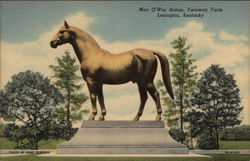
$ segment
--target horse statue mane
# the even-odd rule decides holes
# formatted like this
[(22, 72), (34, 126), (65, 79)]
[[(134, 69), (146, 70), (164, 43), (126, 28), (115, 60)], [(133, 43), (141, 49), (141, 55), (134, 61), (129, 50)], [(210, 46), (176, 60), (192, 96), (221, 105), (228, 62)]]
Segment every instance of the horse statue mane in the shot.
[(71, 44), (77, 56), (80, 63), (80, 68), (83, 78), (87, 83), (91, 100), (92, 110), (89, 120), (94, 120), (97, 113), (96, 99), (98, 99), (101, 109), (101, 115), (98, 120), (105, 120), (106, 110), (103, 93), (103, 84), (109, 84), (113, 85), (126, 83), (130, 81), (137, 84), (141, 101), (139, 109), (133, 120), (138, 121), (142, 115), (146, 101), (148, 98), (147, 94), (149, 93), (155, 102), (157, 111), (156, 120), (161, 120), (162, 111), (159, 94), (153, 83), (157, 68), (157, 56), (161, 65), (163, 82), (171, 98), (174, 99), (174, 96), (171, 83), (169, 67), (169, 63), (165, 55), (157, 51), (150, 50), (139, 48), (117, 54), (113, 54), (101, 48), (94, 38), (86, 32), (76, 27), (70, 26), (64, 20), (64, 24), (55, 35), (50, 42), (50, 46), (53, 48), (67, 43)]
[(86, 32), (76, 27), (72, 26), (71, 29), (71, 31), (75, 32), (73, 33), (78, 33), (77, 37), (83, 40), (83, 41), (86, 40), (90, 43), (91, 43), (91, 45), (98, 47), (96, 48), (101, 47), (99, 45), (93, 37)]

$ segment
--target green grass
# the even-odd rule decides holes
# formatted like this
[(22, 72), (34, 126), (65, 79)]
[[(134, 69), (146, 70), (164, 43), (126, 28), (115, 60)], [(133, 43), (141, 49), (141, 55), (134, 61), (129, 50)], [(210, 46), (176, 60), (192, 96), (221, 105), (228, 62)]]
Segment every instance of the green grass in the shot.
[(55, 149), (57, 145), (65, 141), (66, 140), (48, 140), (44, 141), (40, 141), (39, 144), (39, 149)]
[[(220, 146), (220, 149), (223, 150), (250, 150), (250, 141), (221, 141), (219, 142)], [(250, 159), (248, 160), (250, 161)]]
[(0, 138), (0, 149), (15, 149), (16, 144), (12, 142), (6, 140), (8, 139), (1, 137)]
[(27, 156), (23, 156), (7, 157), (3, 157), (2, 156), (1, 161), (47, 161), (69, 161), (67, 160), (74, 161), (249, 161), (250, 159), (250, 155), (210, 155), (211, 157), (185, 157), (163, 157), (159, 158), (143, 157), (120, 157), (122, 158), (116, 157), (39, 157), (34, 155), (31, 155)]
[[(39, 149), (55, 149), (57, 145), (58, 144), (59, 144), (65, 141), (66, 140), (48, 140), (44, 141), (40, 141), (39, 144)], [(6, 138), (0, 138), (0, 149), (15, 149), (16, 144), (7, 140)]]

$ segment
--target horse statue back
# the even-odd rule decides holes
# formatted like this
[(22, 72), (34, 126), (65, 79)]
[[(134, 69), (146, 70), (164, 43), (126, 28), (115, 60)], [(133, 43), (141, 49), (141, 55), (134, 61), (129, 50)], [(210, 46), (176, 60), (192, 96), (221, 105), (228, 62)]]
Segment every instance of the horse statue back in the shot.
[(95, 40), (87, 33), (78, 28), (71, 26), (65, 21), (64, 24), (51, 40), (50, 45), (53, 48), (67, 43), (71, 44), (75, 52), (80, 63), (81, 71), (83, 78), (87, 83), (89, 91), (92, 107), (92, 112), (88, 120), (94, 120), (97, 113), (96, 99), (98, 99), (101, 109), (101, 115), (98, 120), (105, 120), (106, 111), (103, 94), (103, 84), (123, 84), (131, 81), (137, 84), (139, 90), (141, 103), (138, 111), (133, 120), (138, 121), (143, 112), (146, 101), (148, 97), (146, 93), (149, 93), (155, 102), (157, 110), (156, 120), (161, 120), (162, 111), (159, 94), (153, 83), (157, 68), (157, 57), (159, 58), (161, 66), (163, 82), (171, 98), (174, 99), (174, 96), (171, 83), (169, 67), (169, 63), (165, 55), (159, 52), (140, 48), (117, 54), (113, 54), (101, 48)]

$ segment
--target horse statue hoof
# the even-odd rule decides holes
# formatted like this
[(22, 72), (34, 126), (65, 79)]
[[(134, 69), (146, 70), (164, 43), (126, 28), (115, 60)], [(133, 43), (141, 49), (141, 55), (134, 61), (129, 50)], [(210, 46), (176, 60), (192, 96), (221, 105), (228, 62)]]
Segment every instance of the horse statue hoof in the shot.
[(157, 115), (156, 117), (156, 121), (161, 121), (161, 116)]
[(100, 121), (104, 121), (105, 120), (104, 116), (100, 116), (98, 120)]
[(92, 115), (91, 115), (88, 120), (95, 120), (95, 117)]
[(135, 121), (139, 121), (139, 117), (137, 116), (132, 120)]

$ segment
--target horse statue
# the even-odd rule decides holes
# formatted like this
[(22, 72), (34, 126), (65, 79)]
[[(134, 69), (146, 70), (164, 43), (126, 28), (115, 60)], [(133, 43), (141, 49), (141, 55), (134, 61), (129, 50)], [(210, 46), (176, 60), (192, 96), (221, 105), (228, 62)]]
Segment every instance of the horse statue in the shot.
[(155, 102), (157, 110), (156, 120), (161, 120), (162, 111), (159, 94), (153, 83), (154, 78), (157, 70), (157, 61), (156, 56), (159, 58), (161, 65), (163, 81), (166, 88), (171, 98), (174, 99), (174, 96), (171, 84), (168, 59), (160, 52), (140, 48), (117, 54), (113, 54), (101, 48), (91, 35), (76, 27), (70, 26), (64, 20), (64, 24), (51, 40), (50, 45), (53, 48), (67, 43), (71, 44), (80, 63), (80, 68), (83, 78), (87, 83), (92, 106), (92, 112), (88, 120), (94, 120), (97, 113), (96, 99), (98, 99), (101, 109), (101, 114), (98, 120), (105, 120), (106, 110), (104, 102), (103, 89), (103, 84), (122, 84), (131, 81), (137, 83), (140, 95), (140, 105), (139, 110), (134, 119), (134, 121), (138, 121), (143, 112), (146, 101), (148, 97), (147, 92), (149, 93)]

